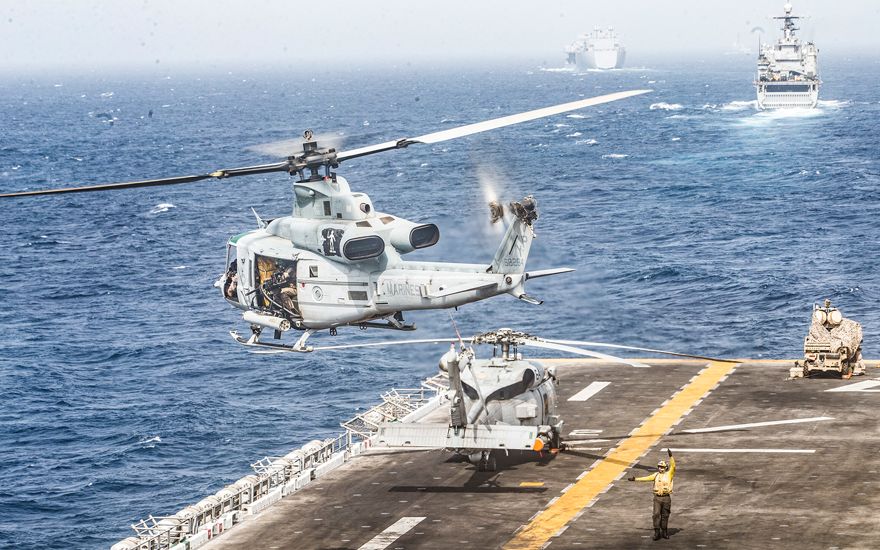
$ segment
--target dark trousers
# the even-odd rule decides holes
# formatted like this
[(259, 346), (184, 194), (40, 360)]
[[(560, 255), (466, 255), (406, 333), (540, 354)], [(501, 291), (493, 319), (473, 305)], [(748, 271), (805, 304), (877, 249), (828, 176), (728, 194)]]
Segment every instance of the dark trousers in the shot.
[(653, 525), (654, 529), (661, 529), (666, 530), (668, 526), (668, 521), (671, 510), (671, 495), (666, 495), (662, 496), (654, 495), (653, 506)]

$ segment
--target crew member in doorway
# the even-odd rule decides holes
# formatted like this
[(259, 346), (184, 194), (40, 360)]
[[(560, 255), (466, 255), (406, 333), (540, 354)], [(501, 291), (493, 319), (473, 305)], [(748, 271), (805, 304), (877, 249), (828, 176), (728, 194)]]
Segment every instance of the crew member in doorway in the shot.
[(654, 535), (653, 540), (658, 540), (662, 537), (668, 539), (668, 521), (671, 510), (671, 494), (673, 490), (673, 479), (675, 471), (675, 461), (671, 449), (667, 449), (669, 463), (663, 460), (658, 461), (658, 472), (642, 477), (629, 476), (628, 481), (653, 481), (653, 519)]

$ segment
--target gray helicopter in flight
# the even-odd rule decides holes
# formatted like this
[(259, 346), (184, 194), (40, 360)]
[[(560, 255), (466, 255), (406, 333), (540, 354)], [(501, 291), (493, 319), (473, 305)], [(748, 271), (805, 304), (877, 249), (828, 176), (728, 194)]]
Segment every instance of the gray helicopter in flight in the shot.
[[(524, 359), (520, 349), (526, 347), (560, 351), (569, 355), (590, 357), (613, 363), (640, 368), (651, 368), (648, 364), (587, 349), (591, 347), (603, 347), (717, 361), (721, 359), (641, 347), (575, 340), (547, 339), (508, 328), (502, 328), (468, 338), (447, 338), (402, 340), (322, 346), (313, 347), (313, 351), (322, 353), (337, 350), (420, 344), (450, 343), (450, 350), (440, 358), (439, 369), (448, 379), (449, 389), (443, 397), (443, 405), (448, 411), (447, 421), (440, 423), (435, 415), (418, 422), (397, 421), (380, 423), (373, 441), (373, 447), (445, 449), (464, 457), (480, 471), (496, 471), (499, 453), (525, 453), (532, 460), (546, 453), (555, 454), (566, 448), (563, 438), (564, 419), (559, 415), (558, 406), (556, 368), (543, 365), (540, 361)], [(492, 358), (477, 359), (476, 349), (478, 345), (493, 346)], [(254, 350), (259, 353), (280, 353), (285, 350)]]
[[(241, 344), (294, 351), (312, 351), (305, 341), (316, 331), (328, 329), (333, 335), (340, 326), (371, 327), (413, 331), (416, 327), (403, 321), (404, 311), (451, 308), (506, 293), (532, 304), (542, 303), (525, 292), (526, 280), (573, 271), (569, 268), (526, 271), (526, 264), (538, 216), (537, 201), (531, 196), (507, 206), (511, 221), (490, 264), (404, 261), (402, 255), (437, 244), (440, 236), (436, 224), (414, 222), (376, 210), (367, 194), (352, 191), (346, 179), (335, 172), (341, 162), (414, 144), (432, 144), (646, 93), (651, 90), (632, 90), (566, 103), (410, 138), (404, 138), (346, 151), (320, 147), (310, 131), (305, 132), (302, 152), (275, 163), (219, 170), (204, 174), (108, 184), (0, 194), (2, 198), (170, 185), (282, 171), (295, 176), (293, 214), (266, 221), (257, 216), (258, 228), (229, 238), (225, 271), (215, 283), (226, 302), (240, 310), (252, 333), (246, 338), (233, 331), (232, 336)], [(282, 335), (293, 328), (303, 332), (294, 345), (280, 343)], [(502, 218), (505, 209), (498, 203), (491, 205), (493, 219)], [(261, 341), (262, 332), (268, 329), (276, 341)]]

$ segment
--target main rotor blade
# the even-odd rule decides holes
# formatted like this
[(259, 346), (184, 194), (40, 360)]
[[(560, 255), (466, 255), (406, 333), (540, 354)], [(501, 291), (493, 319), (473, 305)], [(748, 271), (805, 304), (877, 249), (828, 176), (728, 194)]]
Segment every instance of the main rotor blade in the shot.
[(520, 345), (525, 345), (557, 350), (577, 355), (581, 355), (629, 365), (638, 368), (650, 368), (650, 365), (639, 362), (601, 353), (561, 344), (543, 340), (528, 340), (520, 343)]
[(649, 348), (594, 342), (567, 340), (545, 340), (545, 341), (567, 345), (597, 347), (601, 347), (657, 353), (666, 355), (720, 362), (738, 362), (733, 360), (717, 358), (699, 355), (689, 354)]
[(222, 178), (279, 171), (288, 171), (289, 162), (285, 161), (277, 163), (218, 170), (207, 174), (183, 176), (115, 183), (86, 186), (39, 190), (0, 194), (0, 197), (14, 197), (68, 193), (115, 190), (120, 189), (171, 185), (189, 183), (211, 178)]
[(404, 138), (379, 144), (341, 152), (337, 156), (338, 161), (347, 160), (389, 150), (403, 148), (415, 143), (431, 144), (533, 120), (587, 107), (619, 100), (653, 91), (646, 89), (612, 93), (587, 99), (575, 101), (507, 116), (427, 134), (413, 138)]

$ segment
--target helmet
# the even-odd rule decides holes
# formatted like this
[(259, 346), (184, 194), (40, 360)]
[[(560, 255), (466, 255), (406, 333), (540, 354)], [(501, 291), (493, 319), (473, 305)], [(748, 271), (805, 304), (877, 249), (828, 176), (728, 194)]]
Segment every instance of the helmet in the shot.
[(667, 467), (668, 466), (666, 461), (665, 460), (662, 460), (658, 461), (658, 468), (666, 469)]

